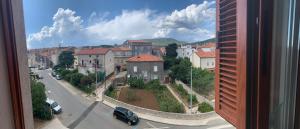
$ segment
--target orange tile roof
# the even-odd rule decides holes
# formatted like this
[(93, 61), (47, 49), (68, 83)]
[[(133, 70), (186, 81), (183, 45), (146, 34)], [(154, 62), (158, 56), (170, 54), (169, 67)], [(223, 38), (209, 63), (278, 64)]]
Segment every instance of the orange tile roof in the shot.
[(75, 55), (103, 55), (107, 53), (110, 49), (108, 48), (94, 48), (90, 49), (82, 49), (75, 53)]
[(132, 57), (127, 60), (129, 62), (151, 62), (164, 61), (159, 57), (147, 54), (142, 54), (140, 55), (139, 55)]
[(116, 47), (118, 48), (113, 48), (110, 50), (115, 51), (131, 51), (132, 49), (131, 48), (123, 47)]
[(200, 57), (205, 58), (214, 58), (215, 56), (215, 51), (203, 51), (202, 49), (198, 49), (200, 50), (197, 50), (196, 54)]

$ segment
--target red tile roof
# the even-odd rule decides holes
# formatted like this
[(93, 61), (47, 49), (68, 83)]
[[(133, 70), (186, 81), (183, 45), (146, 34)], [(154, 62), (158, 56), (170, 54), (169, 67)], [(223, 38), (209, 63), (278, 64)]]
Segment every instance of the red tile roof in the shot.
[(132, 49), (131, 48), (123, 47), (119, 47), (117, 48), (113, 48), (110, 50), (115, 51), (131, 51)]
[(103, 55), (107, 53), (110, 49), (108, 48), (94, 48), (90, 49), (82, 49), (75, 53), (75, 55)]
[(136, 56), (132, 57), (127, 60), (129, 62), (151, 62), (164, 61), (159, 57), (147, 54), (143, 54)]
[(214, 58), (215, 56), (215, 51), (203, 51), (202, 49), (198, 49), (200, 50), (197, 50), (196, 54), (200, 57), (205, 58)]

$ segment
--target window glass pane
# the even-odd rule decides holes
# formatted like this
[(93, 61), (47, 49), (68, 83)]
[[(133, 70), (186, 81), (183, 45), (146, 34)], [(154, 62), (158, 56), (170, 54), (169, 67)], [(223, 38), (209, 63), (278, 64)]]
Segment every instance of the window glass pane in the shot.
[(274, 13), (273, 36), (272, 61), (271, 81), (270, 98), (270, 115), (269, 124), (271, 129), (292, 129), (294, 125), (294, 117), (296, 93), (295, 94), (297, 83), (297, 76), (299, 48), (298, 33), (300, 28), (295, 28), (295, 24), (299, 24), (299, 21), (295, 21), (295, 0), (275, 0), (274, 5)]

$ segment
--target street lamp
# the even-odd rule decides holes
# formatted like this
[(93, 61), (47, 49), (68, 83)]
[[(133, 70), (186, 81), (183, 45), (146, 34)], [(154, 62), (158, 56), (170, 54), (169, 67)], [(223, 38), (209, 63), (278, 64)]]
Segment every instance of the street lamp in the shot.
[(190, 75), (191, 73), (190, 84), (191, 85), (190, 92), (190, 104), (191, 114), (192, 112), (192, 100), (193, 96), (192, 91), (193, 93), (192, 88), (192, 76), (193, 78), (192, 74), (192, 70), (193, 64), (192, 65), (193, 59), (193, 57), (192, 59), (193, 55), (194, 50), (193, 49), (190, 56), (191, 64), (191, 70)]

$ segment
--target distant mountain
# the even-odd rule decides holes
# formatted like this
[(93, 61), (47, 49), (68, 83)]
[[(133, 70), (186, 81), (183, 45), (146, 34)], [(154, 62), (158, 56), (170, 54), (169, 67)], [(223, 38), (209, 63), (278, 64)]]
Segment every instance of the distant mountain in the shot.
[(143, 39), (146, 41), (153, 42), (151, 43), (155, 46), (167, 46), (167, 45), (172, 43), (181, 44), (185, 44), (186, 42), (175, 40), (177, 39), (169, 38), (155, 38), (153, 39)]
[(209, 39), (201, 41), (193, 42), (189, 44), (196, 44), (200, 45), (211, 42), (216, 42), (216, 38), (212, 38), (210, 39)]

